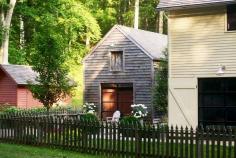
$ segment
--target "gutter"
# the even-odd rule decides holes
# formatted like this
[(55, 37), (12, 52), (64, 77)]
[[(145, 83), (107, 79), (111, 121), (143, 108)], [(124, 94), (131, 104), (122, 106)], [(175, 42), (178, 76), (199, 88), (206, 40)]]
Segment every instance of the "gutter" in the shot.
[(228, 2), (222, 2), (208, 3), (204, 3), (200, 4), (202, 3), (191, 4), (187, 5), (189, 4), (183, 5), (175, 5), (168, 7), (159, 7), (157, 6), (156, 10), (159, 11), (167, 11), (174, 10), (187, 9), (196, 8), (203, 7), (216, 6), (220, 6), (230, 4), (236, 4), (236, 1), (232, 1)]

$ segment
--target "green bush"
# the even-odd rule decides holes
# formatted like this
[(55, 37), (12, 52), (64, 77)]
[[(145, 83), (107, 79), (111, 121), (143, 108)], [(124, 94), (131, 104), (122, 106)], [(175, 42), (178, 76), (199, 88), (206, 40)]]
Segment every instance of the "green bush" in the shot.
[(0, 112), (2, 112), (9, 108), (13, 108), (17, 106), (9, 104), (0, 104)]
[(135, 137), (135, 129), (140, 128), (141, 130), (141, 124), (139, 119), (133, 116), (129, 116), (122, 118), (119, 124), (120, 128), (119, 134), (120, 132), (123, 136), (130, 137)]
[(82, 128), (82, 133), (87, 134), (94, 134), (99, 133), (99, 129), (100, 125), (99, 120), (96, 115), (88, 113), (89, 114), (85, 114), (80, 116), (80, 120)]
[(122, 118), (120, 122), (120, 126), (125, 127), (129, 125), (141, 125), (139, 119), (133, 116), (125, 116), (127, 117)]

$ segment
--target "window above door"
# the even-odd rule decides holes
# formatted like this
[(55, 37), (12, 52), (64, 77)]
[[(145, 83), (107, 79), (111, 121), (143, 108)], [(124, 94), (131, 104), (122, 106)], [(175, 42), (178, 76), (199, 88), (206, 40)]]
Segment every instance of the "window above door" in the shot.
[(124, 56), (123, 58), (124, 54), (123, 51), (111, 51), (110, 54), (110, 70), (114, 72), (118, 72), (123, 71), (124, 67)]
[(236, 4), (232, 4), (234, 5), (228, 5), (227, 8), (227, 31), (236, 31)]

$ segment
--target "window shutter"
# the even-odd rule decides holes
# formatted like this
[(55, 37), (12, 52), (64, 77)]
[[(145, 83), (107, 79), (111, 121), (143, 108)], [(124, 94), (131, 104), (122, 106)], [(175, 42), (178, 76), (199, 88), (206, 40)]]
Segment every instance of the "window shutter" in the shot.
[(122, 71), (123, 67), (123, 52), (121, 51), (117, 51), (115, 52), (111, 52), (111, 63), (110, 61), (111, 65), (111, 70), (114, 71)]

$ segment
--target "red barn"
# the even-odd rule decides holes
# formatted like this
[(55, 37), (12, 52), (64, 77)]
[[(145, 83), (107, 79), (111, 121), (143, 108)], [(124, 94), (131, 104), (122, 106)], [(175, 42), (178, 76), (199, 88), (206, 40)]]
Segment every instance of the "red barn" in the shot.
[[(38, 107), (42, 106), (42, 102), (41, 104), (37, 99), (33, 98), (31, 91), (27, 88), (28, 82), (35, 83), (36, 83), (35, 79), (37, 75), (37, 73), (33, 71), (31, 67), (30, 66), (20, 65), (0, 65), (0, 105), (3, 104), (7, 104), (16, 106), (19, 108), (27, 108)], [(70, 99), (68, 99), (64, 102), (68, 103)]]

